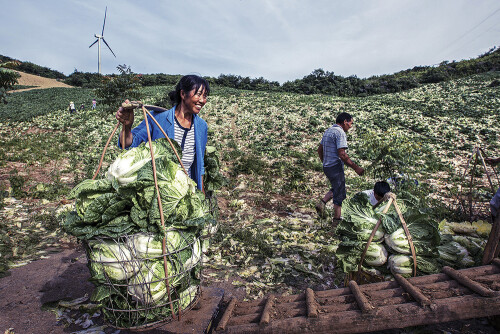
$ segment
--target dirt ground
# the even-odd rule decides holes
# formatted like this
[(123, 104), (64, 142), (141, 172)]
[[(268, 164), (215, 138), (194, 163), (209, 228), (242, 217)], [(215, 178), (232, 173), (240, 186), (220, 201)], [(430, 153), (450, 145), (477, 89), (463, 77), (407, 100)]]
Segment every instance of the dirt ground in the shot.
[(86, 266), (86, 258), (82, 249), (75, 249), (67, 249), (62, 252), (53, 254), (48, 258), (33, 262), (27, 265), (9, 270), (10, 276), (0, 279), (0, 333), (7, 333), (10, 328), (12, 333), (19, 334), (23, 333), (30, 334), (57, 334), (70, 333), (69, 329), (57, 323), (55, 314), (41, 309), (43, 304), (49, 305), (60, 300), (72, 300), (91, 293), (93, 286), (88, 280), (89, 272)]

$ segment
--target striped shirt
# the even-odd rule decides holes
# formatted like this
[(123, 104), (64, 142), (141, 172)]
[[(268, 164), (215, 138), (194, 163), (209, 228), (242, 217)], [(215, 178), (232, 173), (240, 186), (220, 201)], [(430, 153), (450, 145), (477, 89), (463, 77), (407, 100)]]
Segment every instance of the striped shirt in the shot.
[(339, 125), (335, 124), (327, 129), (324, 134), (321, 141), (321, 145), (323, 146), (323, 167), (330, 167), (335, 166), (340, 163), (344, 164), (343, 163), (340, 158), (338, 154), (338, 149), (344, 148), (346, 149), (348, 148), (346, 135), (343, 129)]
[(174, 117), (175, 121), (174, 135), (174, 139), (181, 147), (182, 153), (182, 157), (181, 161), (188, 174), (192, 174), (190, 168), (194, 161), (195, 155), (195, 147), (194, 126), (194, 122), (191, 122), (191, 128), (185, 128), (181, 126), (176, 117)]

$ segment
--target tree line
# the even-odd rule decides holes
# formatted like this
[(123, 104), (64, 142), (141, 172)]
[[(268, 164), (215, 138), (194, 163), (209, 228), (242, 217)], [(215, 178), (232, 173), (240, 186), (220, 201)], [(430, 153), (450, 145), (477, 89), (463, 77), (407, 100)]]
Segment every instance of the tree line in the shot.
[[(500, 50), (495, 47), (474, 59), (449, 62), (445, 61), (436, 66), (419, 66), (392, 74), (360, 78), (353, 76), (344, 77), (322, 69), (315, 69), (308, 76), (281, 84), (275, 81), (270, 81), (262, 77), (257, 78), (243, 77), (239, 75), (227, 74), (222, 74), (217, 77), (205, 77), (211, 85), (247, 90), (254, 90), (297, 93), (302, 94), (324, 94), (345, 97), (357, 97), (398, 92), (414, 88), (430, 83), (436, 83), (468, 76), (474, 74), (500, 70)], [(67, 76), (60, 72), (28, 62), (16, 62), (11, 68), (28, 73), (46, 77), (59, 79), (72, 86), (90, 88), (97, 88), (101, 86), (103, 81), (112, 78), (116, 78), (123, 74), (102, 75), (97, 73), (81, 72), (75, 69), (73, 73)], [(159, 74), (137, 74), (137, 81), (141, 86), (175, 85), (182, 75)], [(0, 55), (0, 62), (11, 61), (14, 59)]]

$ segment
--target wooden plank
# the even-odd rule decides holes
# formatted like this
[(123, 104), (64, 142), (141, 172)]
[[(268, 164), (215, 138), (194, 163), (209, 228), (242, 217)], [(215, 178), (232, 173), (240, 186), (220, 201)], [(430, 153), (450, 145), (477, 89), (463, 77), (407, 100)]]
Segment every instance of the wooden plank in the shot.
[(318, 316), (317, 305), (315, 299), (314, 292), (312, 289), (308, 288), (306, 290), (306, 298), (307, 316), (310, 318), (317, 318)]
[(274, 295), (271, 294), (267, 299), (266, 303), (261, 316), (260, 321), (260, 325), (268, 324), (270, 320), (270, 313), (273, 306), (274, 298), (275, 300)]
[[(286, 309), (275, 309), (276, 314), (272, 321), (270, 321), (269, 326), (279, 319), (279, 320), (290, 319), (300, 317), (307, 317), (307, 311), (305, 306), (303, 303), (303, 307), (299, 309), (288, 310)], [(230, 321), (227, 323), (226, 327), (233, 326), (238, 325), (236, 326), (252, 323), (259, 325), (261, 316), (260, 312), (255, 314), (250, 314), (242, 316), (236, 317), (231, 317)]]
[[(305, 293), (300, 293), (300, 294), (284, 296), (279, 296), (275, 295), (275, 299), (274, 303), (277, 304), (285, 303), (300, 302), (305, 302)], [(252, 307), (259, 306), (263, 308), (265, 306), (266, 300), (267, 299), (262, 298), (260, 299), (247, 301), (243, 303), (238, 303), (240, 304), (244, 304), (246, 308), (247, 307)]]
[[(419, 287), (419, 286), (444, 281), (448, 281), (450, 280), (449, 276), (443, 273), (413, 277), (407, 279), (412, 285)], [(500, 267), (492, 265), (483, 265), (485, 266), (475, 267), (459, 270), (467, 276), (479, 276), (500, 273)], [(386, 289), (399, 287), (398, 283), (394, 281), (385, 281), (387, 282), (382, 282), (367, 284), (363, 284), (363, 292), (382, 290)], [(315, 292), (317, 298), (324, 298), (342, 295), (347, 295), (351, 293), (350, 289), (347, 287), (345, 288), (334, 289)], [(301, 294), (297, 296), (302, 296), (305, 294)]]
[(229, 320), (236, 305), (236, 298), (234, 297), (232, 297), (217, 327), (217, 330), (224, 330)]
[(410, 294), (421, 306), (427, 306), (431, 305), (431, 300), (424, 295), (423, 295), (421, 291), (416, 287), (406, 280), (404, 277), (397, 273), (393, 273), (393, 275), (397, 282), (402, 286), (404, 290)]
[(374, 307), (372, 306), (355, 281), (351, 281), (350, 280), (349, 285), (358, 305), (362, 311), (363, 312), (368, 313), (373, 311)]
[(428, 325), (452, 321), (491, 316), (500, 315), (500, 296), (489, 298), (483, 298), (476, 295), (469, 295), (435, 301), (436, 308), (433, 310), (421, 307), (416, 303), (383, 307), (377, 310), (376, 316), (368, 316), (359, 311), (352, 311), (323, 315), (316, 319), (309, 319), (304, 316), (274, 321), (267, 326), (261, 327), (257, 324), (249, 324), (237, 326), (228, 326), (226, 333), (232, 333), (247, 334), (251, 333), (272, 334), (327, 333), (337, 333), (341, 334), (354, 333), (360, 333), (423, 325)]
[(443, 272), (451, 277), (457, 281), (461, 284), (467, 287), (473, 291), (485, 297), (492, 297), (498, 294), (495, 291), (491, 290), (476, 282), (471, 279), (458, 271), (448, 266), (443, 267)]

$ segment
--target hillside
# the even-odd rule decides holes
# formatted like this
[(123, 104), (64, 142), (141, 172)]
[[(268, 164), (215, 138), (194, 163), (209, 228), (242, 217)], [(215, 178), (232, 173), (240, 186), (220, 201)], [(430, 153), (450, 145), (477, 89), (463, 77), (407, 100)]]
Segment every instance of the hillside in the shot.
[[(206, 77), (211, 85), (244, 90), (272, 91), (305, 94), (323, 94), (344, 97), (359, 97), (401, 92), (431, 83), (446, 82), (455, 79), (465, 78), (471, 75), (491, 72), (500, 70), (500, 49), (493, 47), (487, 52), (471, 59), (456, 61), (444, 61), (437, 65), (431, 66), (427, 65), (419, 66), (389, 74), (373, 76), (368, 78), (359, 78), (355, 75), (347, 77), (337, 75), (332, 71), (317, 69), (302, 78), (288, 81), (280, 85), (278, 82), (268, 80), (262, 77), (258, 78), (243, 77), (239, 75), (221, 74), (217, 77)], [(41, 76), (60, 79), (73, 86), (88, 88), (95, 88), (101, 83), (101, 74), (75, 71), (68, 76), (45, 67), (26, 62), (20, 62), (14, 69)], [(158, 73), (156, 74), (139, 74), (138, 79), (143, 86), (174, 85), (180, 79), (178, 75)], [(0, 61), (14, 60), (0, 55)], [(108, 76), (117, 76), (113, 73)]]
[[(343, 286), (344, 276), (336, 261), (336, 250), (340, 241), (330, 227), (330, 219), (319, 219), (313, 205), (328, 188), (316, 150), (324, 130), (331, 126), (339, 112), (346, 111), (354, 115), (354, 127), (348, 136), (350, 157), (366, 169), (366, 174), (360, 178), (350, 169), (346, 170), (348, 196), (373, 187), (375, 181), (389, 177), (393, 172), (404, 173), (418, 180), (418, 186), (408, 188), (411, 194), (420, 199), (428, 213), (436, 222), (449, 221), (463, 224), (465, 219), (456, 204), (459, 188), (469, 185), (461, 180), (473, 149), (480, 146), (488, 156), (500, 156), (500, 86), (494, 84), (500, 77), (500, 72), (490, 72), (444, 82), (429, 84), (399, 93), (364, 97), (348, 97), (240, 90), (215, 87), (200, 115), (209, 125), (209, 143), (217, 147), (227, 183), (219, 193), (219, 231), (214, 238), (204, 278), (207, 285), (224, 286), (242, 298), (255, 299), (269, 293), (295, 294), (307, 287), (320, 290)], [(31, 261), (51, 256), (51, 252), (74, 246), (75, 238), (64, 233), (60, 227), (65, 212), (73, 208), (74, 201), (68, 199), (68, 193), (77, 183), (92, 176), (96, 169), (104, 146), (117, 121), (112, 114), (104, 114), (101, 109), (70, 114), (66, 110), (67, 100), (91, 101), (91, 89), (56, 88), (11, 94), (8, 105), (0, 107), (0, 134), (4, 140), (0, 150), (0, 246), (0, 273), (13, 266), (24, 266)], [(476, 172), (479, 181), (474, 186), (473, 195), (483, 199), (476, 215), (483, 220), (488, 220), (487, 201), (491, 196), (485, 173)], [(162, 97), (169, 86), (142, 87), (147, 104)], [(104, 159), (103, 172), (120, 150), (111, 143)], [(480, 245), (485, 239), (484, 234), (474, 238)]]
[(39, 76), (18, 71), (15, 71), (22, 76), (18, 79), (18, 85), (25, 86), (33, 86), (35, 87), (20, 89), (14, 92), (19, 92), (34, 89), (43, 89), (56, 87), (60, 87), (71, 88), (72, 86), (66, 84), (56, 79), (47, 78)]

